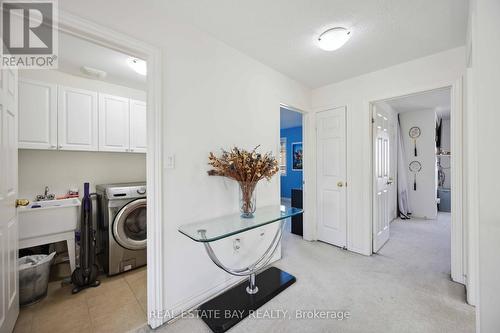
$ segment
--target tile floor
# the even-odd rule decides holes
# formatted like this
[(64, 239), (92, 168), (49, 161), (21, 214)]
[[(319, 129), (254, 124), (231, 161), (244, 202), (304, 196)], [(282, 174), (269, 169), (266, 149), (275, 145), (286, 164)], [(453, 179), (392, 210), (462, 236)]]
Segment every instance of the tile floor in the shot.
[(101, 284), (98, 288), (87, 289), (75, 295), (71, 295), (71, 285), (61, 286), (60, 282), (50, 282), (47, 297), (38, 303), (21, 309), (19, 317), (14, 330), (15, 333), (34, 332), (39, 333), (48, 332), (52, 333), (63, 332), (90, 332), (94, 333), (103, 332), (126, 332), (145, 325), (147, 321), (147, 289), (146, 266), (114, 277), (100, 276)]

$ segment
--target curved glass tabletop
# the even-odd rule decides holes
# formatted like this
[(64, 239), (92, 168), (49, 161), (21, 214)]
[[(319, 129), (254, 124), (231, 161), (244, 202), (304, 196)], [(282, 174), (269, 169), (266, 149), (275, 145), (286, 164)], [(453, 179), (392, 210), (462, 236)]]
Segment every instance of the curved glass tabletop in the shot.
[(183, 225), (178, 228), (179, 232), (197, 242), (210, 242), (218, 240), (253, 229), (272, 223), (303, 213), (302, 209), (280, 205), (258, 208), (252, 218), (242, 218), (240, 213), (228, 215), (194, 223)]

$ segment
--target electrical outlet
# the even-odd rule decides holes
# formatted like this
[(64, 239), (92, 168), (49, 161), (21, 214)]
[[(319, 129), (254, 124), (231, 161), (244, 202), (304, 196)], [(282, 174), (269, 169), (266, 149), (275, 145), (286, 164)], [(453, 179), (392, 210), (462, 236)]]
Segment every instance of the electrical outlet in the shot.
[(175, 155), (173, 154), (169, 154), (165, 155), (164, 165), (165, 169), (174, 169), (175, 167)]

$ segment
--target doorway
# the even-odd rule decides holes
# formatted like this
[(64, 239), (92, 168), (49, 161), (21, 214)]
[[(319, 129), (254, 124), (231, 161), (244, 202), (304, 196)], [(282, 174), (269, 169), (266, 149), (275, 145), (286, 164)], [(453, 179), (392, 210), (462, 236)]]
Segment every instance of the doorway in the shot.
[(453, 86), (392, 98), (371, 103), (372, 121), (373, 194), (372, 199), (373, 205), (372, 244), (374, 253), (381, 251), (386, 243), (390, 241), (391, 223), (396, 222), (400, 231), (404, 224), (419, 224), (425, 231), (426, 226), (437, 226), (446, 231), (441, 242), (450, 245), (445, 249), (447, 261), (450, 265), (450, 274), (454, 281), (462, 283), (462, 265), (456, 265), (456, 251), (461, 253), (463, 246), (462, 242), (454, 237), (453, 230), (461, 229), (462, 224), (459, 212), (453, 211), (459, 204), (460, 193), (452, 193), (459, 190), (460, 180), (453, 165), (459, 165), (461, 128), (461, 104), (455, 102), (457, 87)]
[[(303, 116), (302, 112), (287, 106), (282, 105), (280, 108), (280, 146), (279, 150), (280, 184), (280, 196), (282, 205), (298, 208), (303, 208), (303, 173), (304, 167), (303, 120)], [(293, 234), (303, 237), (303, 216), (301, 215), (292, 217), (290, 222), (287, 226), (287, 230)]]
[[(42, 104), (50, 114), (51, 108), (56, 108), (55, 118), (51, 115), (42, 119), (47, 119), (49, 130), (61, 131), (60, 135), (49, 135), (46, 146), (34, 147), (38, 140), (33, 140), (33, 147), (28, 147), (30, 136), (19, 137), (20, 147), (24, 150), (20, 159), (26, 167), (34, 164), (30, 160), (36, 159), (44, 171), (51, 171), (41, 161), (48, 158), (43, 154), (52, 154), (55, 159), (51, 159), (52, 166), (57, 166), (64, 157), (72, 167), (60, 172), (59, 177), (65, 179), (76, 176), (83, 170), (87, 171), (83, 176), (64, 186), (75, 185), (90, 180), (92, 189), (99, 184), (140, 181), (142, 187), (135, 193), (145, 195), (143, 187), (147, 187), (147, 198), (130, 198), (147, 202), (147, 217), (143, 209), (124, 210), (127, 230), (135, 232), (134, 237), (139, 237), (145, 242), (147, 224), (147, 265), (142, 267), (111, 279), (115, 287), (120, 287), (123, 295), (136, 300), (132, 303), (134, 318), (113, 321), (117, 323), (131, 320), (140, 327), (149, 323), (153, 328), (162, 324), (162, 319), (148, 316), (148, 309), (152, 311), (162, 306), (161, 290), (162, 276), (162, 264), (158, 259), (161, 255), (161, 204), (161, 188), (156, 184), (161, 184), (161, 131), (162, 125), (160, 107), (160, 54), (156, 48), (68, 14), (63, 13), (60, 23), (60, 72), (47, 75), (49, 71), (39, 71), (22, 75), (24, 93), (36, 92), (36, 89), (45, 89), (46, 94), (37, 94), (49, 98), (50, 102)], [(105, 57), (96, 57), (89, 48), (82, 54), (86, 61), (102, 60), (101, 66), (109, 65), (108, 70), (99, 71), (99, 66), (79, 66), (75, 63), (64, 63), (64, 60), (71, 60), (71, 55), (78, 56), (77, 48), (85, 43), (96, 48), (106, 49), (108, 53), (125, 55), (126, 65), (136, 73), (125, 78), (113, 75), (120, 61), (105, 62)], [(99, 287), (93, 292), (85, 293), (85, 297), (96, 296), (107, 302), (117, 299), (108, 293), (113, 289)], [(37, 179), (24, 177), (20, 188), (26, 194), (33, 189), (25, 185)], [(51, 177), (56, 185), (44, 192), (49, 194), (63, 190), (56, 177)], [(120, 272), (134, 268), (133, 260), (120, 266)], [(97, 318), (83, 321), (93, 326), (100, 325)], [(77, 40), (74, 44), (69, 43), (64, 50), (63, 40), (67, 38)], [(42, 86), (32, 83), (61, 79), (65, 82), (46, 82)], [(107, 173), (108, 180), (104, 179), (105, 173), (99, 171), (114, 168), (114, 173)], [(61, 309), (72, 309), (63, 302), (72, 302), (62, 298)], [(146, 249), (140, 248), (144, 253), (140, 266), (146, 263)], [(49, 140), (55, 137), (60, 140), (55, 146)], [(96, 115), (95, 111), (105, 108), (106, 113)], [(69, 330), (78, 328), (68, 321)], [(18, 324), (26, 324), (22, 317), (22, 311)], [(56, 291), (57, 298), (67, 294)], [(26, 174), (20, 165), (20, 177)], [(91, 138), (98, 133), (95, 137), (105, 139), (96, 141)], [(119, 130), (113, 127), (118, 124), (124, 127)], [(133, 163), (122, 163), (122, 157)], [(134, 74), (140, 80), (130, 80)], [(89, 309), (83, 315), (92, 315)], [(132, 91), (142, 91), (138, 96)], [(31, 134), (45, 134), (40, 131)], [(76, 110), (71, 115), (70, 108)], [(107, 162), (99, 162), (103, 157)], [(132, 63), (140, 65), (133, 68)], [(85, 161), (84, 165), (76, 161)], [(99, 277), (108, 282), (106, 277)], [(146, 76), (146, 62), (148, 71)]]

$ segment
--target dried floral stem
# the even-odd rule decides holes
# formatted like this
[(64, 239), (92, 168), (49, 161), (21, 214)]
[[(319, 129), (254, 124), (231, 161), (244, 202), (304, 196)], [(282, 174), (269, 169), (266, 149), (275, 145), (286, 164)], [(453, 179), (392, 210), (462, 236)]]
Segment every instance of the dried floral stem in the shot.
[(223, 149), (220, 157), (215, 156), (212, 152), (209, 155), (209, 164), (214, 168), (207, 173), (212, 176), (223, 176), (234, 180), (238, 182), (242, 191), (242, 201), (243, 199), (242, 211), (246, 213), (255, 211), (255, 207), (253, 207), (252, 196), (255, 189), (256, 185), (260, 180), (265, 179), (270, 180), (279, 170), (278, 163), (275, 157), (270, 153), (262, 154), (257, 152), (258, 146), (251, 151), (249, 151), (235, 147), (228, 151)]

